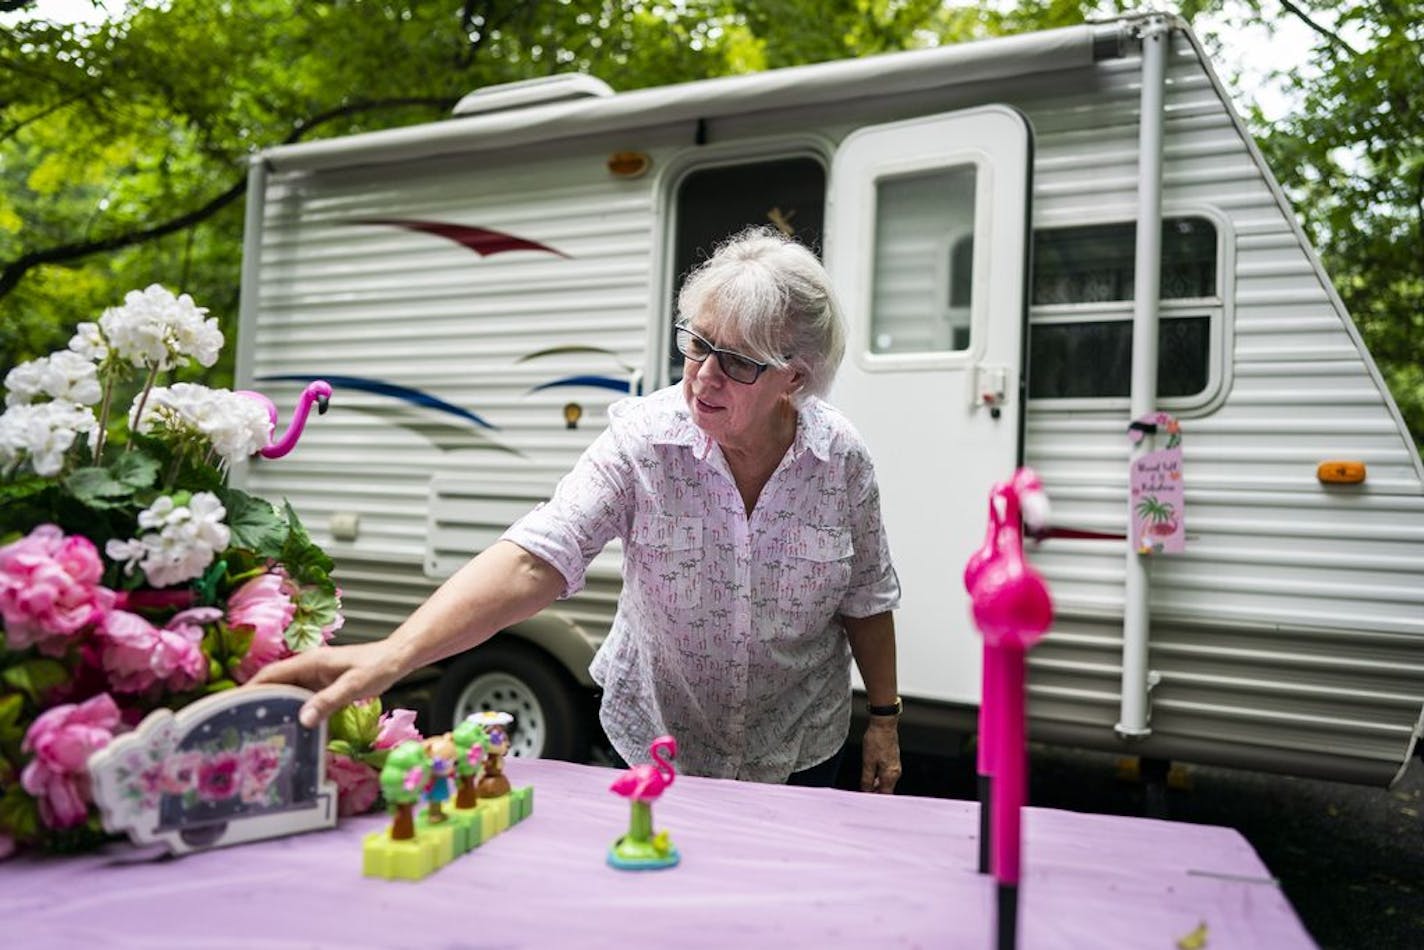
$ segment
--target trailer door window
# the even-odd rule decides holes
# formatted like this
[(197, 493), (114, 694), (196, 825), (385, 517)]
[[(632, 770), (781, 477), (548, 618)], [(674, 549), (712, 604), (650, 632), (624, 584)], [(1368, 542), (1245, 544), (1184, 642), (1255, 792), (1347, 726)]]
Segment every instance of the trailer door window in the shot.
[(876, 182), (875, 234), (871, 302), (870, 351), (875, 354), (889, 354), (961, 351), (969, 348), (973, 283), (973, 240), (976, 169), (971, 164), (922, 173), (884, 178)]
[[(1029, 353), (1029, 397), (1038, 399), (1120, 398), (1130, 396), (1133, 303), (1135, 272), (1135, 222), (1124, 222), (1077, 227), (1042, 229), (1035, 232)], [(1188, 401), (1206, 393), (1213, 383), (1213, 356), (1219, 348), (1222, 319), (1218, 234), (1212, 222), (1202, 217), (1174, 217), (1163, 220), (1159, 325), (1158, 397)]]
[[(722, 241), (748, 227), (771, 225), (820, 255), (827, 174), (822, 162), (810, 157), (791, 157), (699, 168), (683, 177), (676, 187), (676, 225), (672, 297), (673, 317), (676, 321), (676, 298), (688, 273), (709, 257)], [(670, 338), (669, 347), (670, 381), (681, 379), (683, 361)]]

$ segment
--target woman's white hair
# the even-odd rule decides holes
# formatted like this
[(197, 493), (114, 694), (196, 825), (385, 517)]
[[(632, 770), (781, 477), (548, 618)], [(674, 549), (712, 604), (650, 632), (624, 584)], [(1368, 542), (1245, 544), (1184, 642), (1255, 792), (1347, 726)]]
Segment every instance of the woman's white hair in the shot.
[(828, 392), (844, 354), (845, 334), (841, 313), (825, 269), (811, 251), (771, 228), (751, 227), (721, 243), (713, 255), (689, 275), (678, 297), (679, 320), (688, 323), (701, 315), (721, 335), (736, 339), (745, 355), (778, 367), (790, 367), (803, 373), (804, 383), (795, 400), (810, 394), (823, 396)]

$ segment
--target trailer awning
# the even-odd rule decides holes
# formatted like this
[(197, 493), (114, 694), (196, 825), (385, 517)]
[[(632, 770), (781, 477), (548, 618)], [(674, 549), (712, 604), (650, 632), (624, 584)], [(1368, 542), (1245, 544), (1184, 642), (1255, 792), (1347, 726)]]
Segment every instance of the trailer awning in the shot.
[(890, 96), (1048, 71), (1078, 68), (1116, 52), (1125, 24), (1114, 22), (975, 41), (931, 49), (883, 54), (625, 92), (609, 97), (551, 104), (272, 148), (258, 155), (273, 172), (303, 171), (398, 162), (412, 158), (495, 149), (586, 135), (793, 107), (828, 104), (870, 96)]

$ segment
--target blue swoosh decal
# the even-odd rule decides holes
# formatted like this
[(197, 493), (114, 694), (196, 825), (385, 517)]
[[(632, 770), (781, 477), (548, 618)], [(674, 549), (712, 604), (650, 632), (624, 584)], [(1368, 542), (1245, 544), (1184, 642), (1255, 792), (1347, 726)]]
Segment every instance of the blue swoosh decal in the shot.
[[(338, 388), (347, 388), (391, 397), (413, 405), (429, 408), (465, 419), (481, 427), (497, 431), (498, 427), (469, 411), (420, 390), (380, 380), (349, 376), (323, 374), (318, 375), (272, 375), (259, 377), (260, 381), (310, 382), (322, 378)], [(628, 388), (623, 384), (623, 392)]]
[(600, 376), (584, 375), (564, 378), (541, 384), (532, 388), (529, 392), (535, 392), (558, 387), (577, 386), (584, 386), (602, 388), (626, 394), (630, 393), (629, 380)]

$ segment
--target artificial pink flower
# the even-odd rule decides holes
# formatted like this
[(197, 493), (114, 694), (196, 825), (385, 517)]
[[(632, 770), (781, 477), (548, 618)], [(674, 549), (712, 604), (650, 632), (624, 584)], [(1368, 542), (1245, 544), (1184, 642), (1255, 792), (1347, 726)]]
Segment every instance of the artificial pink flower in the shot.
[(21, 786), (38, 800), (41, 818), (50, 828), (66, 828), (81, 824), (87, 816), (89, 793), (86, 765), (89, 755), (108, 745), (119, 722), (119, 709), (109, 694), (100, 694), (81, 704), (65, 704), (53, 707), (36, 718), (27, 731), (21, 749), (35, 756), (21, 774)]
[(244, 746), (240, 751), (241, 773), (239, 796), (244, 803), (254, 803), (263, 801), (267, 797), (268, 789), (280, 771), (282, 759), (278, 748), (267, 742), (260, 742)]
[(328, 752), (326, 756), (326, 775), (336, 783), (338, 790), (338, 813), (342, 818), (365, 813), (373, 807), (380, 793), (380, 784), (378, 774), (374, 768), (344, 755)]
[(116, 595), (98, 584), (104, 568), (94, 544), (80, 535), (66, 537), (58, 526), (47, 524), (36, 527), (24, 538), (0, 548), (0, 615), (4, 622), (7, 645), (16, 651), (36, 644), (41, 652), (54, 656), (62, 655), (70, 637), (111, 610)]
[(288, 592), (285, 576), (275, 572), (261, 575), (244, 583), (229, 597), (227, 605), (227, 623), (230, 628), (252, 630), (252, 641), (247, 653), (233, 674), (238, 683), (245, 682), (265, 665), (291, 654), (285, 639), (285, 632), (295, 615), (296, 605)]
[(376, 749), (392, 749), (405, 741), (415, 741), (420, 742), (423, 738), (415, 727), (416, 711), (398, 708), (382, 715), (378, 721), (378, 734), (372, 745)]
[(241, 768), (241, 761), (237, 751), (225, 750), (215, 753), (203, 760), (199, 768), (197, 789), (199, 798), (208, 801), (218, 801), (231, 797), (237, 791)]
[(217, 608), (194, 608), (175, 615), (164, 628), (156, 628), (141, 616), (116, 609), (107, 614), (98, 629), (101, 645), (101, 662), (115, 691), (123, 693), (142, 692), (156, 683), (164, 683), (170, 690), (181, 691), (192, 689), (207, 679), (208, 663), (200, 648), (203, 635), (202, 624), (213, 622), (223, 615)]
[(219, 608), (204, 607), (185, 610), (172, 617), (158, 633), (159, 648), (155, 651), (151, 664), (155, 676), (165, 684), (169, 690), (180, 692), (192, 689), (206, 681), (209, 663), (201, 648), (205, 625), (222, 619), (223, 613)]

